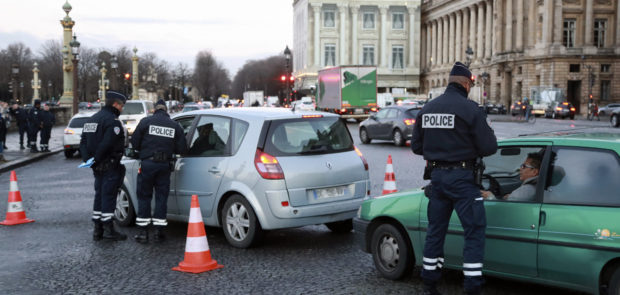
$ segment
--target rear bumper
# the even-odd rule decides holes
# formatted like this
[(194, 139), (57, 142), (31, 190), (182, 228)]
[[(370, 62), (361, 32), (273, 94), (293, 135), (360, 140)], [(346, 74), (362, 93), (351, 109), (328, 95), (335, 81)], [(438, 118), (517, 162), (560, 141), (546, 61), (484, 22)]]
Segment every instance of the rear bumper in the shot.
[(370, 250), (366, 241), (366, 232), (368, 227), (370, 223), (370, 221), (364, 220), (356, 217), (353, 220), (354, 240), (355, 244), (359, 245), (362, 251), (369, 253), (370, 253)]

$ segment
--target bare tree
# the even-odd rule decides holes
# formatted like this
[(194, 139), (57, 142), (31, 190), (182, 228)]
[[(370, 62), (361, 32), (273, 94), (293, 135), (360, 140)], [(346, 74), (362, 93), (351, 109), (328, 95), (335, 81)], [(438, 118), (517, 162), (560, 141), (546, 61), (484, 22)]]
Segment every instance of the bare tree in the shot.
[(15, 64), (19, 67), (19, 73), (16, 79), (16, 85), (13, 85), (12, 89), (18, 93), (17, 97), (29, 102), (29, 98), (32, 98), (33, 93), (30, 82), (32, 80), (33, 58), (31, 50), (24, 43), (17, 43), (9, 44), (6, 49), (0, 51), (0, 72), (3, 74), (0, 77), (0, 84), (5, 85), (0, 91), (3, 90), (2, 99), (6, 101), (11, 100), (12, 94), (8, 92), (8, 85), (12, 78), (12, 65)]
[(259, 60), (251, 60), (245, 63), (243, 67), (238, 71), (232, 83), (232, 93), (234, 97), (241, 97), (244, 91), (257, 90), (263, 90), (266, 95), (284, 95), (285, 82), (281, 81), (281, 76), (286, 74), (286, 61), (284, 56), (278, 55)]
[(43, 100), (59, 99), (63, 90), (63, 70), (62, 66), (63, 58), (61, 50), (62, 50), (61, 40), (47, 40), (41, 47), (38, 55), (39, 71), (39, 77), (41, 81), (41, 92)]
[(195, 63), (193, 84), (198, 90), (200, 96), (212, 101), (224, 93), (229, 93), (231, 83), (228, 71), (223, 68), (222, 64), (215, 59), (211, 52), (207, 51), (202, 51), (197, 54)]

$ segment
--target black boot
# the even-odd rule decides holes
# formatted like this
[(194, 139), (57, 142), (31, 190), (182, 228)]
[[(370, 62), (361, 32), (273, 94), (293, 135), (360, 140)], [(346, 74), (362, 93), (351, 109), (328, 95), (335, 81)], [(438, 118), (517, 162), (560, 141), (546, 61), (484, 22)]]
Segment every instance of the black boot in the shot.
[(98, 241), (102, 239), (103, 235), (103, 225), (100, 221), (96, 221), (94, 222), (93, 239), (94, 241)]
[(120, 233), (115, 230), (114, 225), (112, 221), (108, 222), (103, 223), (103, 239), (108, 239), (118, 241), (124, 240), (128, 237), (124, 234)]
[(37, 145), (31, 145), (31, 149), (30, 152), (33, 153), (38, 153), (39, 151), (36, 146)]
[(165, 241), (166, 238), (164, 232), (164, 226), (155, 226), (154, 241), (155, 242), (161, 242)]
[(23, 144), (20, 144), (20, 150), (24, 150), (25, 148)]
[(144, 244), (144, 243), (148, 243), (148, 227), (146, 226), (138, 226), (139, 230), (138, 234), (134, 236), (134, 238), (136, 242)]

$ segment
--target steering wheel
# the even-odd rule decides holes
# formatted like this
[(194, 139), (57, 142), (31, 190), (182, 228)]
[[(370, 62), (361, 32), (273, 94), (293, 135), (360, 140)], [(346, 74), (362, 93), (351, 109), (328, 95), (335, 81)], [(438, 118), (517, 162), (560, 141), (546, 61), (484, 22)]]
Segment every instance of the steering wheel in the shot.
[(486, 179), (485, 178), (489, 180), (489, 187), (487, 188), (485, 188), (496, 196), (496, 198), (500, 198), (503, 197), (499, 194), (501, 194), (499, 182), (498, 183), (497, 179), (492, 176), (488, 174), (483, 174), (482, 177), (482, 179)]

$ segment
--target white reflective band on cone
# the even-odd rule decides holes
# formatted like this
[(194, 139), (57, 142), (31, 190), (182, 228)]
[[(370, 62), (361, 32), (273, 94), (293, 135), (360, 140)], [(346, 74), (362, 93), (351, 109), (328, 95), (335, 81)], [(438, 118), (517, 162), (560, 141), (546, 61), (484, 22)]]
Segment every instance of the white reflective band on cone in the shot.
[(202, 237), (187, 237), (186, 244), (185, 252), (201, 252), (208, 251), (209, 249), (208, 243), (206, 237), (204, 236)]
[(190, 208), (190, 212), (189, 223), (196, 223), (204, 221), (202, 219), (200, 208)]
[(21, 212), (25, 211), (23, 209), (22, 202), (8, 202), (7, 213), (12, 213)]
[(18, 187), (18, 183), (15, 181), (10, 181), (10, 192), (14, 192), (19, 191)]
[(384, 189), (387, 190), (394, 190), (396, 189), (396, 185), (394, 181), (385, 181), (384, 185)]
[(393, 173), (394, 172), (393, 167), (391, 164), (388, 164), (386, 167), (386, 174), (391, 173)]
[(481, 263), (463, 263), (463, 268), (482, 268), (483, 266), (483, 264)]
[(463, 271), (464, 275), (467, 276), (482, 276), (482, 272), (480, 271)]

